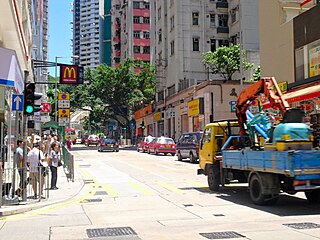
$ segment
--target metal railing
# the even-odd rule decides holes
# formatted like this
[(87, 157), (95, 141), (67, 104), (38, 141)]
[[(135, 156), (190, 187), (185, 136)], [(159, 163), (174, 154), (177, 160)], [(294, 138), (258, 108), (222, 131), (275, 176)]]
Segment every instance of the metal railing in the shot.
[(63, 146), (62, 150), (63, 154), (63, 165), (64, 171), (66, 175), (68, 182), (70, 179), (73, 183), (74, 181), (74, 157), (71, 153), (66, 147), (67, 146)]

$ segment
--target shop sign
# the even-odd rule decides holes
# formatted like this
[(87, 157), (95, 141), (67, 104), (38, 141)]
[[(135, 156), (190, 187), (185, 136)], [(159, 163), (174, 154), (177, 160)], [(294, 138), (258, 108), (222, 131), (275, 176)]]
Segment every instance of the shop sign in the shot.
[(156, 122), (160, 121), (162, 118), (162, 112), (156, 112), (153, 116), (153, 121)]
[(193, 100), (188, 103), (188, 114), (189, 116), (193, 116), (201, 114), (204, 114), (204, 98), (199, 98), (194, 100)]
[(300, 104), (301, 108), (304, 112), (306, 116), (310, 116), (310, 114), (313, 114), (315, 109), (314, 108), (314, 103), (311, 101), (302, 101)]
[(320, 46), (316, 46), (316, 47), (310, 49), (309, 52), (309, 77), (313, 77), (319, 75), (320, 75)]

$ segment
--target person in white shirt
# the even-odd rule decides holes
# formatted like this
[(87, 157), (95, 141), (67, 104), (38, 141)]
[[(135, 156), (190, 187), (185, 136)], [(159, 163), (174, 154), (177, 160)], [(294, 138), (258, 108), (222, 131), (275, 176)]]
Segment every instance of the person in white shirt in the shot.
[(43, 175), (39, 169), (39, 162), (44, 163), (44, 155), (42, 151), (40, 149), (40, 144), (38, 143), (34, 143), (33, 145), (33, 149), (28, 153), (27, 158), (27, 162), (29, 166), (30, 175), (32, 186), (34, 193), (34, 197), (37, 198), (38, 196), (38, 187), (37, 183), (39, 183), (40, 187), (40, 194), (39, 196), (41, 197), (43, 190), (45, 179)]

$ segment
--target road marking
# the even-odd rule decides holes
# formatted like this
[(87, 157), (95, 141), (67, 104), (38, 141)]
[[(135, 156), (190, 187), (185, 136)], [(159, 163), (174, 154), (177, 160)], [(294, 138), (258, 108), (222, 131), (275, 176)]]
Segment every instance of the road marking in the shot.
[(139, 191), (140, 193), (141, 191), (144, 195), (149, 196), (154, 195), (153, 192), (150, 191), (150, 190), (143, 186), (135, 182), (129, 182), (128, 184), (133, 188)]
[(186, 180), (185, 182), (195, 187), (200, 188), (208, 188), (208, 186), (205, 186), (201, 184), (197, 181), (191, 180)]
[(156, 166), (158, 166), (168, 169), (178, 171), (176, 170), (181, 170), (181, 168), (175, 168), (171, 167), (161, 164), (156, 164)]
[(103, 183), (105, 184), (100, 184), (105, 191), (107, 192), (108, 196), (112, 197), (114, 198), (119, 197), (119, 193), (109, 184)]
[(183, 191), (175, 187), (174, 186), (162, 181), (159, 181), (158, 184), (163, 187), (166, 188), (166, 189), (178, 194), (183, 194)]

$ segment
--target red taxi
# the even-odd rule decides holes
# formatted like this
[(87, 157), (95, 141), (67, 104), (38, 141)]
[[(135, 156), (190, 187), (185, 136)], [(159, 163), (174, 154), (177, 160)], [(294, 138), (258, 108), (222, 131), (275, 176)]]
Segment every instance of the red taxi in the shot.
[(153, 153), (157, 155), (160, 153), (162, 153), (165, 155), (170, 154), (173, 156), (175, 155), (176, 151), (176, 145), (173, 139), (172, 138), (160, 137), (158, 138), (156, 138), (151, 141), (148, 146), (148, 154)]
[(140, 151), (143, 152), (147, 152), (148, 150), (148, 146), (150, 142), (155, 138), (151, 136), (147, 136), (149, 137), (145, 137), (140, 140), (137, 145), (137, 151), (140, 152)]

